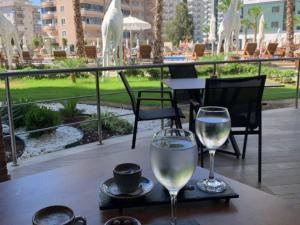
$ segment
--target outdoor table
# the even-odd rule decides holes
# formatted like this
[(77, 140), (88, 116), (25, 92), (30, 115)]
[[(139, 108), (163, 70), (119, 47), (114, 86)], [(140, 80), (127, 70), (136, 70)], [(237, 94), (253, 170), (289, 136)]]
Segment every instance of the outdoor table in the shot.
[[(173, 90), (186, 90), (201, 89), (205, 89), (206, 78), (182, 78), (180, 79), (167, 79), (163, 81), (163, 83)], [(283, 84), (273, 83), (267, 81), (265, 85), (265, 87), (284, 87), (284, 85)]]
[[(0, 225), (27, 225), (31, 224), (32, 215), (38, 210), (46, 206), (60, 204), (68, 206), (72, 208), (76, 215), (81, 215), (86, 217), (88, 221), (88, 225), (102, 225), (107, 220), (118, 215), (118, 210), (108, 211), (99, 211), (99, 188), (102, 182), (111, 177), (113, 168), (119, 163), (130, 162), (134, 162), (140, 164), (143, 170), (143, 175), (156, 181), (151, 170), (148, 147), (143, 149), (133, 150), (111, 155), (105, 157), (88, 160), (84, 159), (80, 162), (75, 162), (73, 166), (65, 167), (46, 172), (17, 179), (0, 184)], [(227, 204), (222, 201), (210, 201), (195, 203), (183, 204), (179, 204), (177, 212), (179, 218), (186, 218), (195, 219), (202, 225), (216, 225), (220, 224), (235, 225), (300, 225), (300, 208), (284, 200), (227, 178), (222, 178), (241, 196), (237, 199), (233, 199)], [(128, 209), (124, 210), (124, 215), (132, 216), (138, 218), (144, 225), (163, 220), (169, 220), (170, 208), (169, 204), (164, 206)], [(208, 171), (198, 167), (193, 178), (202, 178), (208, 176)]]

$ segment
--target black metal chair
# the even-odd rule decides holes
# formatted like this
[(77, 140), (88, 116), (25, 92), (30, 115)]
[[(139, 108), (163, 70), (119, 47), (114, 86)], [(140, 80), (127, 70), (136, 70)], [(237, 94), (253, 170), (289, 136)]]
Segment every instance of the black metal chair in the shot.
[[(173, 96), (176, 102), (176, 103), (189, 104), (190, 104), (189, 120), (190, 130), (194, 130), (193, 124), (193, 112), (197, 109), (202, 105), (203, 91), (203, 90), (198, 89), (195, 90), (177, 90), (173, 91)], [(197, 78), (197, 72), (194, 65), (183, 65), (177, 64), (179, 65), (175, 65), (169, 66), (169, 70), (171, 78), (174, 79), (193, 78)]]
[[(248, 135), (258, 135), (258, 181), (261, 182), (262, 146), (262, 124), (261, 117), (262, 109), (261, 111), (262, 98), (265, 84), (266, 76), (259, 76), (255, 77), (240, 78), (218, 79), (206, 79), (206, 86), (204, 98), (204, 105), (209, 106), (219, 106), (228, 108), (230, 114), (232, 127), (230, 135), (230, 139), (237, 155), (239, 152), (237, 144), (235, 141), (234, 135), (244, 135), (243, 151), (242, 158), (245, 159)], [(203, 155), (203, 150), (201, 150), (201, 151)]]
[[(174, 121), (177, 128), (182, 128), (180, 118), (184, 118), (183, 113), (178, 109), (170, 91), (165, 91), (145, 90), (138, 92), (138, 97), (136, 98), (134, 93), (131, 88), (124, 72), (119, 72), (119, 74), (125, 87), (127, 92), (129, 95), (131, 102), (133, 111), (135, 115), (135, 119), (133, 133), (132, 145), (132, 149), (136, 148), (135, 147), (137, 130), (139, 121), (155, 120), (160, 119), (169, 119)], [(141, 102), (145, 101), (161, 101), (159, 102), (168, 101), (171, 103), (172, 107), (167, 107), (158, 109), (144, 110), (140, 109), (141, 103)], [(163, 98), (145, 97), (141, 96), (148, 93), (159, 93), (168, 94), (169, 98), (161, 97)]]

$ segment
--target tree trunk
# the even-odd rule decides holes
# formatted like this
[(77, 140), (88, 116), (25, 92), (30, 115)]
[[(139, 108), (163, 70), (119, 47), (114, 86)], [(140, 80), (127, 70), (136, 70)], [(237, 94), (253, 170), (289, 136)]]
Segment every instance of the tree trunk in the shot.
[(247, 42), (247, 35), (248, 31), (247, 33), (247, 28), (245, 28), (244, 35), (244, 48), (246, 46)]
[(1, 115), (0, 117), (0, 182), (3, 182), (9, 180), (10, 178), (8, 174), (7, 168), (6, 155), (4, 149), (3, 135), (2, 126)]
[(287, 0), (287, 15), (286, 22), (287, 20), (286, 26), (287, 24), (286, 31), (287, 38), (286, 55), (288, 57), (293, 57), (294, 36), (294, 21), (293, 16), (294, 12), (294, 0)]
[(76, 40), (77, 55), (80, 57), (85, 57), (84, 40), (84, 35), (81, 16), (81, 11), (80, 0), (73, 0), (74, 19), (75, 24)]
[(257, 20), (255, 17), (254, 26), (254, 43), (258, 42), (257, 41)]
[(154, 35), (153, 54), (153, 63), (161, 63), (163, 62), (162, 49), (163, 45), (162, 40), (162, 16), (163, 4), (162, 0), (156, 0), (155, 10), (154, 27)]

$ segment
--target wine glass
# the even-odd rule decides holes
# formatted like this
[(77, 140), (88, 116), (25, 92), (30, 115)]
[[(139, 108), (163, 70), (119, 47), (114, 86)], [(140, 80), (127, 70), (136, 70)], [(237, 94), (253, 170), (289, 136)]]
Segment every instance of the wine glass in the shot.
[(231, 122), (229, 113), (227, 109), (222, 107), (209, 106), (207, 107), (203, 107), (199, 109), (196, 119), (196, 133), (200, 140), (202, 144), (208, 148), (210, 157), (210, 167), (209, 178), (203, 180), (198, 182), (197, 185), (201, 190), (208, 192), (213, 192), (217, 193), (222, 192), (226, 190), (226, 184), (225, 182), (214, 177), (214, 158), (216, 150), (224, 144), (228, 138), (230, 132), (231, 126)]
[(154, 174), (157, 179), (169, 192), (171, 199), (171, 224), (176, 225), (176, 217), (175, 215), (177, 195), (181, 188), (185, 186), (192, 176), (197, 165), (198, 157), (197, 147), (195, 139), (193, 133), (182, 129), (178, 129), (168, 128), (160, 131), (155, 134), (151, 143), (150, 152), (152, 169)]

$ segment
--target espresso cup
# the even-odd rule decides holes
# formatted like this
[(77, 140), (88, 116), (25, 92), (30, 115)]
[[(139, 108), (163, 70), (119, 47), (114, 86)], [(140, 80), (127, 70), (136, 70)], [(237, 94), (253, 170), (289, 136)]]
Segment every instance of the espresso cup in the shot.
[(123, 164), (117, 165), (113, 171), (114, 176), (114, 180), (118, 188), (121, 193), (131, 193), (137, 190), (137, 189), (139, 185), (142, 172), (142, 171), (139, 165), (131, 163), (125, 163)]
[(59, 225), (87, 225), (86, 220), (84, 217), (78, 216), (76, 217), (73, 211), (73, 210), (68, 207), (64, 206), (51, 206), (44, 208), (36, 212), (33, 217), (32, 222), (33, 225), (54, 225), (52, 224)]

